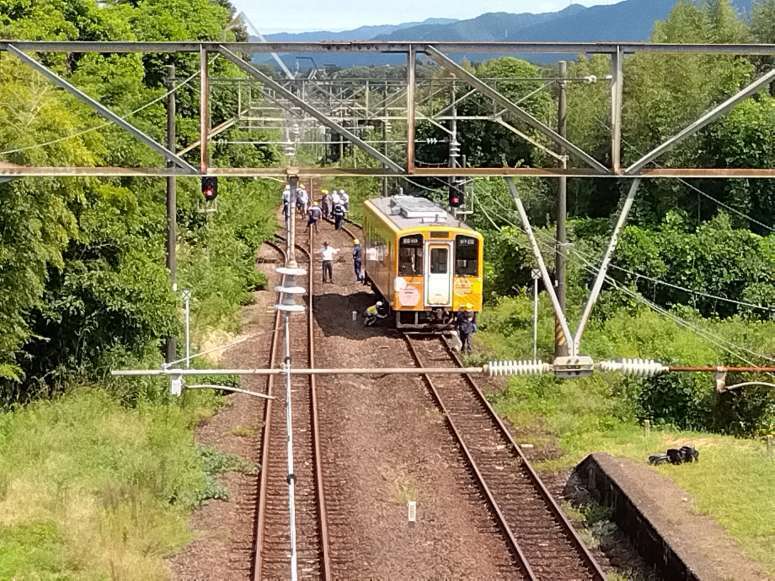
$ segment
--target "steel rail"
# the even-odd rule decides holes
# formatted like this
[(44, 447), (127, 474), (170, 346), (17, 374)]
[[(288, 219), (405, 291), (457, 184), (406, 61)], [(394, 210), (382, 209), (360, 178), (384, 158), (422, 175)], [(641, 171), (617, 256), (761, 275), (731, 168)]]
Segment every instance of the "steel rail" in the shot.
[[(523, 572), (530, 580), (538, 580), (529, 563), (495, 498), (492, 492), (464, 440), (435, 385), (428, 374), (422, 374), (423, 380), (443, 414), (447, 424), (464, 455), (476, 478), (478, 484), (485, 496), (490, 507), (495, 515), (499, 527), (505, 535), (511, 548), (514, 553)], [(423, 367), (424, 365), (409, 335), (402, 333), (404, 339), (414, 360), (419, 367)]]
[[(319, 425), (320, 425), (317, 392), (317, 380), (315, 374), (309, 374), (309, 379), (311, 414), (311, 431), (314, 453), (315, 486), (317, 491), (319, 527), (318, 531), (320, 535), (321, 545), (320, 549), (322, 570), (322, 579), (327, 580), (332, 579), (330, 547), (328, 528), (328, 519), (324, 492), (321, 444)], [(307, 256), (309, 265), (308, 270), (308, 282), (307, 339), (309, 368), (315, 368), (314, 328), (314, 267), (312, 250), (314, 241), (314, 233), (310, 228), (309, 233), (308, 249), (300, 244), (295, 244), (296, 248)], [(286, 240), (281, 236), (275, 236), (281, 240)]]
[[(327, 520), (327, 513), (324, 490), (321, 446), (320, 442), (319, 417), (317, 393), (317, 383), (315, 375), (309, 375), (309, 381), (311, 397), (312, 427), (312, 436), (314, 449), (315, 475), (318, 494), (319, 516), (319, 531), (321, 539), (321, 547), (323, 571), (323, 580), (332, 579), (331, 570), (331, 560)], [(307, 255), (309, 260), (308, 277), (308, 303), (307, 316), (308, 328), (309, 364), (310, 368), (315, 368), (314, 329), (314, 268), (312, 251), (314, 239), (313, 230), (309, 229), (309, 250), (302, 249)]]
[[(511, 433), (485, 396), (481, 389), (471, 375), (463, 372), (463, 377), (480, 402), (487, 411), (488, 415), (497, 426), (499, 432), (508, 442), (513, 451), (517, 453), (536, 487), (552, 512), (562, 524), (573, 543), (587, 565), (596, 577), (600, 579), (605, 579), (605, 574), (576, 532), (573, 526), (562, 511), (525, 455), (512, 437)], [(464, 366), (460, 358), (450, 346), (444, 337), (439, 338), (448, 354), (458, 368), (463, 368)]]
[[(262, 441), (261, 464), (260, 468), (258, 509), (256, 517), (254, 533), (255, 543), (254, 552), (253, 581), (262, 581), (262, 570), (264, 535), (264, 527), (266, 515), (268, 468), (269, 462), (269, 451), (271, 439), (271, 419), (274, 397), (273, 393), (274, 383), (274, 376), (269, 376), (267, 382), (266, 395), (273, 399), (268, 399), (264, 407)], [(269, 358), (271, 367), (275, 367), (278, 344), (278, 340), (281, 321), (281, 311), (275, 312), (274, 329)], [(286, 252), (278, 245), (268, 241), (266, 243), (277, 250), (285, 262)], [(282, 276), (283, 285), (286, 277)], [(283, 299), (279, 295), (278, 300)]]

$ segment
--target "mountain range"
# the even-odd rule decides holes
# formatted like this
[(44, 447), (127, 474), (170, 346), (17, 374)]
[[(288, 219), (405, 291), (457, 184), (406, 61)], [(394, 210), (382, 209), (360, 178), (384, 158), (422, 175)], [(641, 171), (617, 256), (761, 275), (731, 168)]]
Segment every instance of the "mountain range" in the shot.
[[(656, 21), (666, 19), (677, 0), (625, 0), (616, 4), (586, 7), (575, 3), (560, 11), (543, 13), (487, 13), (468, 20), (430, 19), (420, 23), (363, 27), (353, 30), (338, 32), (321, 31), (290, 34), (284, 33), (266, 35), (267, 40), (275, 42), (364, 41), (536, 41), (592, 42), (597, 41), (647, 41)], [(319, 66), (330, 64), (341, 67), (371, 65), (402, 64), (405, 55), (336, 53), (285, 56), (289, 62), (296, 56), (313, 57)], [(732, 0), (740, 14), (749, 14), (754, 0)], [(555, 60), (555, 55), (522, 55), (540, 62)], [(482, 60), (483, 55), (456, 55), (457, 59), (466, 56), (472, 60)], [(484, 55), (488, 59), (495, 55)]]

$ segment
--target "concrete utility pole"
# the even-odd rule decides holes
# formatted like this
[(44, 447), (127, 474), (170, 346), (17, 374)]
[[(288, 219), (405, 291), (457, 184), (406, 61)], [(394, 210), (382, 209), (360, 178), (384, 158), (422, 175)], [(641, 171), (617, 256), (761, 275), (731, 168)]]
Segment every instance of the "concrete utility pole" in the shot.
[[(456, 103), (457, 97), (456, 85), (453, 80), (451, 91), (452, 106), (450, 114), (452, 118), (450, 122), (449, 153), (448, 166), (451, 168), (459, 167), (460, 148), (460, 144), (458, 140), (458, 131), (457, 116), (458, 112)], [(461, 180), (454, 177), (449, 177), (449, 191), (450, 195), (454, 195), (461, 187)]]
[[(565, 313), (566, 305), (566, 253), (567, 235), (566, 230), (567, 208), (567, 178), (564, 176), (559, 178), (559, 183), (556, 208), (556, 240), (555, 267), (555, 282), (557, 296), (561, 310)], [(558, 132), (564, 139), (567, 135), (567, 82), (560, 79), (559, 84), (558, 113)], [(563, 357), (568, 355), (569, 349), (559, 319), (555, 316), (555, 357)], [(559, 78), (567, 79), (567, 61), (559, 61)], [(560, 154), (566, 155), (566, 148), (560, 147)], [(567, 167), (567, 161), (563, 161), (563, 167)]]
[[(382, 114), (383, 118), (382, 127), (383, 153), (386, 157), (388, 154), (388, 145), (387, 141), (388, 131), (388, 118), (387, 120), (388, 112), (387, 104), (388, 96), (388, 82), (385, 80), (382, 108)], [(382, 193), (383, 197), (388, 197), (388, 179), (386, 175), (382, 179)], [(383, 163), (383, 169), (388, 167)]]
[[(166, 186), (167, 231), (166, 264), (169, 271), (171, 287), (173, 292), (177, 292), (176, 269), (177, 271), (176, 250), (177, 225), (176, 220), (176, 180), (175, 176), (168, 176)], [(176, 97), (174, 89), (176, 79), (175, 64), (167, 66), (167, 86), (169, 93), (167, 101), (167, 148), (171, 151), (176, 151)], [(166, 339), (166, 361), (170, 363), (176, 360), (176, 336), (173, 334)], [(168, 160), (167, 167), (174, 167), (174, 162)]]

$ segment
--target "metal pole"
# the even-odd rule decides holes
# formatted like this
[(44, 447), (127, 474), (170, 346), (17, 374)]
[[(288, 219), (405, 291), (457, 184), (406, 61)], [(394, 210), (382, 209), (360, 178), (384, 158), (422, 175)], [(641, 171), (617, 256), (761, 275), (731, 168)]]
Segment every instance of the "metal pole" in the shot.
[(562, 326), (562, 330), (567, 342), (571, 343), (573, 338), (563, 310), (561, 310), (553, 284), (542, 254), (525, 209), (513, 179), (506, 177), (506, 181), (516, 206), (535, 257), (539, 269), (541, 273), (545, 288), (551, 299), (555, 314), (560, 320)]
[[(382, 129), (383, 153), (387, 158), (388, 154), (388, 145), (387, 141), (388, 129), (388, 118), (387, 120), (388, 112), (387, 106), (388, 90), (387, 80), (384, 84), (384, 92), (382, 104)], [(388, 180), (387, 176), (383, 176), (382, 183), (382, 193), (383, 197), (388, 197)], [(383, 167), (386, 168), (386, 167), (383, 163)]]
[(208, 141), (209, 139), (209, 93), (208, 70), (208, 52), (206, 48), (200, 47), (200, 173), (206, 174), (209, 167)]
[[(458, 159), (460, 155), (460, 145), (457, 138), (458, 134), (457, 117), (456, 92), (456, 85), (453, 81), (451, 90), (452, 104), (450, 126), (449, 151), (449, 157), (448, 164), (451, 169), (459, 166)], [(450, 196), (454, 195), (459, 187), (460, 181), (453, 177), (449, 177), (449, 190)]]
[(621, 171), (621, 155), (622, 121), (623, 81), (623, 55), (619, 46), (611, 56), (612, 64), (611, 107), (611, 147), (612, 167), (617, 174)]
[(294, 268), (297, 266), (295, 250), (295, 215), (296, 199), (299, 180), (298, 176), (290, 176), (288, 181), (290, 186), (290, 196), (287, 220), (287, 230), (288, 234), (287, 241), (287, 246), (288, 266)]
[(292, 399), (292, 376), (290, 372), (292, 363), (290, 352), (289, 315), (285, 314), (285, 356), (286, 378), (286, 418), (287, 440), (288, 499), (290, 540), (291, 580), (296, 581), (297, 577), (296, 518), (295, 509), (295, 481), (293, 447)]
[[(561, 311), (566, 313), (566, 258), (565, 254), (567, 241), (566, 225), (567, 215), (567, 177), (563, 176), (559, 178), (559, 184), (556, 208), (556, 238), (555, 261), (555, 280), (557, 296)], [(563, 138), (567, 138), (567, 85), (563, 79), (567, 79), (567, 61), (559, 61), (559, 76), (561, 80), (558, 83), (559, 90), (558, 107), (558, 134)], [(563, 357), (568, 355), (568, 345), (565, 339), (559, 317), (555, 316), (555, 332), (554, 347), (555, 357)], [(561, 143), (558, 150), (563, 156), (567, 151)]]
[(640, 183), (640, 177), (633, 180), (629, 191), (611, 237), (605, 254), (589, 297), (574, 337), (573, 342), (572, 355), (578, 354), (581, 340), (592, 310), (597, 301), (606, 277), (608, 269), (618, 242), (619, 237), (628, 217), (638, 190)]
[[(166, 184), (167, 234), (166, 263), (169, 273), (171, 289), (173, 293), (177, 293), (177, 283), (176, 276), (177, 272), (176, 249), (177, 228), (176, 217), (176, 177), (168, 175)], [(168, 65), (167, 76), (167, 87), (170, 92), (167, 101), (167, 148), (171, 151), (176, 151), (176, 97), (173, 91), (175, 82), (175, 64)], [(166, 358), (167, 364), (175, 361), (177, 357), (176, 353), (177, 347), (176, 335), (172, 333), (166, 340)], [(174, 167), (175, 163), (170, 160), (166, 163), (168, 167)]]
[(408, 48), (407, 63), (407, 172), (411, 174), (415, 168), (415, 144), (416, 122), (416, 102), (415, 98), (416, 80), (416, 49), (413, 45)]
[(184, 305), (185, 335), (185, 362), (186, 368), (190, 368), (190, 305), (191, 291), (187, 289), (183, 291)]
[(538, 297), (538, 281), (541, 276), (540, 270), (536, 269), (532, 269), (533, 289), (533, 362), (537, 361), (538, 322), (538, 308), (539, 304)]

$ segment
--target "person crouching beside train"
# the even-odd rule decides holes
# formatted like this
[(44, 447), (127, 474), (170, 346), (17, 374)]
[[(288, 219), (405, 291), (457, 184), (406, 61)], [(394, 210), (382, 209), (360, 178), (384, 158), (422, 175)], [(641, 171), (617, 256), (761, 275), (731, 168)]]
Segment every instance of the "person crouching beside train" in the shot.
[(474, 315), (472, 311), (473, 307), (470, 303), (465, 305), (464, 310), (457, 315), (456, 322), (456, 327), (462, 346), (462, 352), (467, 353), (472, 353), (472, 336), (478, 330), (474, 319)]
[(320, 251), (322, 262), (322, 279), (323, 283), (327, 282), (332, 283), (333, 281), (333, 263), (335, 255), (340, 251), (332, 247), (331, 247), (327, 241), (324, 241), (323, 246)]
[(386, 319), (388, 315), (388, 310), (386, 305), (381, 301), (377, 301), (375, 304), (367, 308), (364, 313), (364, 326), (369, 327), (374, 326), (378, 321)]
[(352, 252), (354, 272), (356, 278), (356, 282), (363, 282), (362, 265), (362, 248), (358, 239), (353, 240), (353, 248)]

